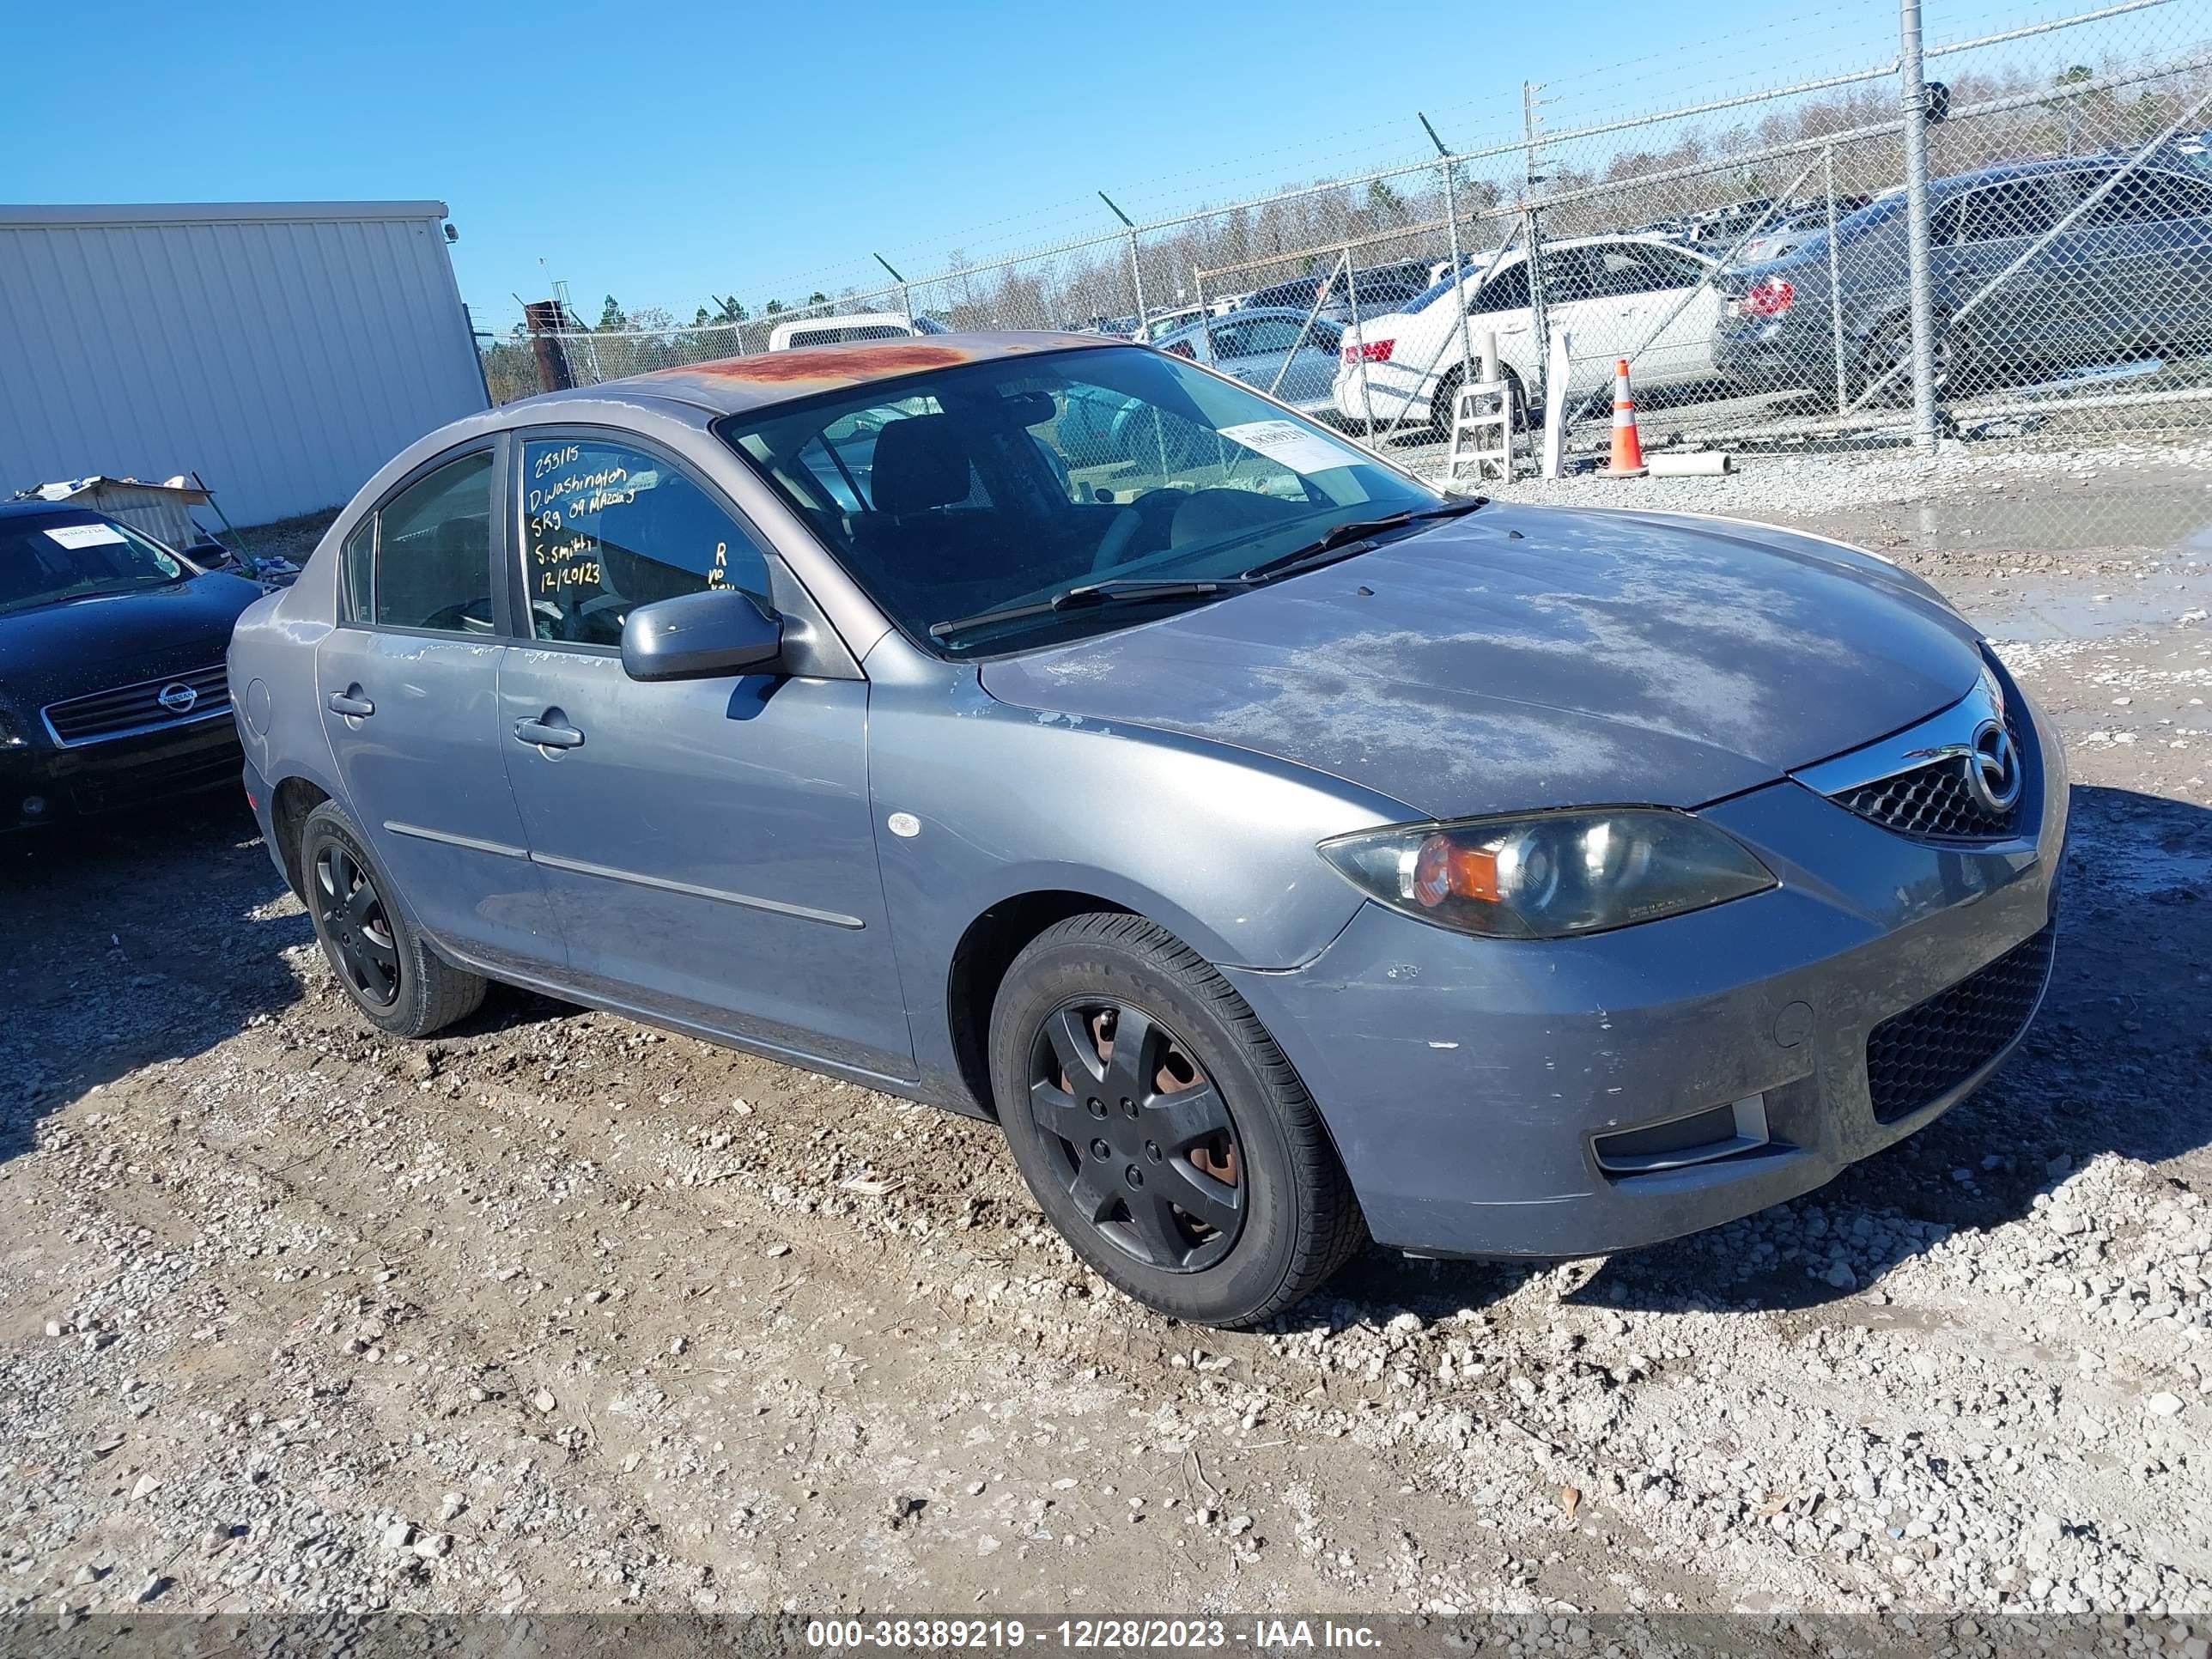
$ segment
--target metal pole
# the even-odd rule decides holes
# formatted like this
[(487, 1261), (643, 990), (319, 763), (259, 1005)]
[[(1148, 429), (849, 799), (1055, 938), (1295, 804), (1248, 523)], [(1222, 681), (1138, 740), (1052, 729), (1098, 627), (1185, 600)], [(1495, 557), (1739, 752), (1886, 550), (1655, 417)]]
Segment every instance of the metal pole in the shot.
[(902, 305), (908, 325), (911, 328), (915, 322), (910, 289), (903, 276), (879, 253), (871, 255), (892, 277), (898, 285)]
[(1473, 382), (1476, 374), (1466, 298), (1457, 291), (1457, 284), (1462, 280), (1461, 246), (1457, 233), (1455, 167), (1448, 150), (1423, 112), (1416, 112), (1440, 155), (1445, 201), (1451, 280), (1454, 285), (1454, 301), (1457, 310), (1462, 368), (1462, 386)]
[(1936, 447), (1937, 420), (1934, 364), (1935, 337), (1929, 231), (1928, 167), (1920, 0), (1899, 0), (1900, 33), (1899, 75), (1905, 174), (1912, 398), (1911, 438), (1915, 448), (1932, 453)]
[(1139, 255), (1138, 227), (1103, 190), (1097, 192), (1102, 201), (1124, 226), (1127, 234), (1127, 247), (1138, 321), (1135, 337), (1139, 342), (1146, 341), (1149, 332), (1149, 319)]
[[(1374, 421), (1369, 373), (1369, 360), (1363, 347), (1358, 363), (1366, 440), (1370, 448), (1374, 441)], [(1360, 317), (1356, 283), (1356, 274), (1352, 246), (1348, 243), (1344, 249), (1347, 301), (1354, 327), (1359, 326)]]
[(1829, 304), (1838, 413), (1844, 412), (1848, 400), (1848, 385), (1841, 311), (1839, 254), (1834, 168), (1834, 148), (1832, 143), (1823, 151), (1828, 238)]
[[(1313, 304), (1303, 319), (1297, 335), (1267, 388), (1268, 395), (1279, 398), (1282, 385), (1333, 290), (1339, 264), (1349, 269), (1351, 253), (1348, 246), (1339, 261), (1332, 264), (1329, 275), (1317, 289)], [(1202, 283), (1204, 274), (1201, 270), (1194, 273)]]
[[(1537, 172), (1537, 82), (1523, 82), (1524, 147), (1524, 185), (1523, 197), (1525, 258), (1528, 276), (1532, 343), (1540, 372), (1548, 379), (1551, 356), (1548, 348), (1548, 318), (1542, 283), (1540, 230), (1534, 199), (1538, 183), (1544, 181)], [(1547, 403), (1555, 396), (1565, 397), (1567, 389), (1564, 385), (1555, 390), (1547, 385), (1541, 389)]]

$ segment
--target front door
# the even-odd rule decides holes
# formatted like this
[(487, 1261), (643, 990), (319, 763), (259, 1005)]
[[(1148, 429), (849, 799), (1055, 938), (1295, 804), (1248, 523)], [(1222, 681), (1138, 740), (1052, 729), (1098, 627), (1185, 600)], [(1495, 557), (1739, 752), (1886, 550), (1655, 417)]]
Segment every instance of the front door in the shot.
[(316, 647), (317, 695), (344, 801), (411, 915), (432, 935), (489, 965), (540, 974), (558, 966), (562, 951), (538, 873), (528, 863), (520, 818), (506, 780), (497, 708), (497, 671), (502, 648), (492, 605), (495, 450), (489, 445), (435, 465), (401, 487), (349, 536), (342, 552), (342, 620)]
[(530, 639), (507, 649), (498, 672), (499, 726), (514, 799), (568, 946), (569, 977), (578, 988), (781, 1050), (896, 1079), (913, 1076), (912, 1046), (892, 955), (877, 860), (866, 771), (867, 689), (865, 681), (751, 676), (652, 684), (629, 679), (618, 656), (623, 620), (634, 606), (718, 585), (768, 593), (768, 565), (756, 539), (720, 502), (667, 459), (628, 441), (582, 435), (530, 439), (518, 446)]

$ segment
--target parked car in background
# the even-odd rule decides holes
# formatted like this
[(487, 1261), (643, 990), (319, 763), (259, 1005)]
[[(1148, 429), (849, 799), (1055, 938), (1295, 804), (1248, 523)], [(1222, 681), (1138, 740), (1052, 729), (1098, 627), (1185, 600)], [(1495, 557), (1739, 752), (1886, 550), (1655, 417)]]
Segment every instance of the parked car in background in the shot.
[[(2084, 199), (2124, 167), (2124, 159), (2106, 156), (2021, 162), (1936, 180), (1930, 185), (1929, 236), (1939, 392), (1950, 395), (2020, 375), (2094, 367), (2147, 352), (2212, 345), (2212, 179), (2171, 167), (2140, 167), (1955, 325), (1950, 319)], [(1779, 258), (1728, 273), (1720, 283), (1727, 312), (1714, 348), (1718, 367), (1748, 391), (1832, 386), (1834, 354), (1827, 241), (1824, 234)], [(1838, 223), (1837, 305), (1852, 392), (1884, 380), (1895, 398), (1906, 396), (1910, 341), (1905, 203), (1901, 192), (1879, 198)]]
[(195, 790), (233, 786), (240, 758), (222, 665), (234, 622), (264, 591), (257, 582), (204, 568), (127, 525), (82, 507), (33, 501), (0, 504), (0, 833), (50, 825), (85, 814), (132, 808)]
[[(2053, 731), (1972, 627), (1923, 581), (1869, 553), (1776, 528), (1644, 512), (1577, 511), (1455, 498), (1180, 356), (1083, 336), (951, 336), (929, 348), (820, 347), (802, 381), (764, 356), (663, 372), (488, 410), (425, 436), (389, 463), (338, 517), (295, 585), (248, 611), (230, 647), (251, 799), (345, 998), (377, 1030), (421, 1037), (467, 1013), (495, 976), (997, 1121), (1039, 1206), (1100, 1276), (1156, 1310), (1220, 1325), (1265, 1322), (1322, 1284), (1367, 1237), (1419, 1255), (1575, 1256), (1633, 1248), (1789, 1200), (1930, 1122), (1985, 1080), (2027, 1030), (2050, 974), (2068, 793)], [(1134, 404), (1136, 443), (1103, 459), (1067, 447), (1072, 409)], [(836, 465), (840, 436), (866, 421), (875, 438), (864, 493)]]
[(1288, 307), (1266, 307), (1236, 311), (1202, 325), (1194, 322), (1155, 340), (1160, 349), (1186, 358), (1203, 362), (1309, 414), (1333, 410), (1333, 387), (1342, 337), (1340, 326)]
[(1828, 221), (1824, 211), (1782, 216), (1737, 249), (1733, 264), (1739, 269), (1782, 257), (1826, 234)]
[(926, 315), (911, 318), (902, 313), (863, 313), (793, 319), (776, 325), (771, 331), (768, 349), (776, 351), (811, 345), (847, 343), (947, 332), (946, 325)]
[[(1610, 380), (1614, 359), (1634, 351), (1638, 385), (1649, 387), (1708, 380), (1716, 375), (1711, 345), (1721, 305), (1713, 290), (1695, 291), (1717, 267), (1712, 257), (1651, 235), (1589, 237), (1543, 243), (1540, 270), (1548, 325), (1569, 330), (1577, 367), (1572, 391), (1595, 390)], [(1417, 297), (1405, 312), (1347, 327), (1334, 383), (1333, 402), (1344, 420), (1377, 426), (1447, 426), (1455, 392), (1468, 377), (1460, 321), (1462, 307), (1468, 315), (1467, 346), (1479, 353), (1483, 333), (1496, 332), (1503, 371), (1523, 425), (1534, 416), (1528, 388), (1541, 385), (1527, 256), (1516, 248)]]
[[(1325, 283), (1328, 286), (1328, 295), (1317, 315), (1338, 324), (1395, 312), (1420, 294), (1427, 284), (1416, 271), (1410, 278), (1403, 266), (1356, 273), (1349, 282), (1340, 270), (1303, 277), (1255, 290), (1243, 301), (1243, 308), (1287, 308), (1303, 314), (1312, 313)], [(1357, 290), (1357, 319), (1352, 301)]]
[(1189, 305), (1166, 311), (1152, 313), (1143, 323), (1133, 328), (1127, 337), (1141, 343), (1156, 343), (1169, 335), (1189, 327), (1203, 316), (1218, 315), (1224, 306), (1218, 301), (1204, 305)]

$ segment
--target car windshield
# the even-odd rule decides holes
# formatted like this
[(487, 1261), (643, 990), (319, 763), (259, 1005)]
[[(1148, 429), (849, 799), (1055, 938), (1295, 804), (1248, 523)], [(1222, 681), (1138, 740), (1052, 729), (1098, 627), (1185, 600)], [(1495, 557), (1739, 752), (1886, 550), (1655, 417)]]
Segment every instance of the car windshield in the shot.
[(969, 625), (968, 620), (1098, 584), (1146, 586), (1161, 604), (1202, 602), (1215, 592), (1164, 592), (1179, 585), (1224, 581), (1325, 538), (1338, 527), (1439, 507), (1444, 499), (1349, 442), (1237, 385), (1165, 353), (1133, 347), (1101, 347), (987, 362), (887, 381), (725, 419), (719, 431), (805, 519), (909, 638), (953, 656), (982, 655), (1146, 620), (1158, 608), (1073, 606)]
[(194, 568), (149, 539), (125, 526), (88, 514), (0, 519), (0, 614), (82, 599), (162, 586), (195, 574)]

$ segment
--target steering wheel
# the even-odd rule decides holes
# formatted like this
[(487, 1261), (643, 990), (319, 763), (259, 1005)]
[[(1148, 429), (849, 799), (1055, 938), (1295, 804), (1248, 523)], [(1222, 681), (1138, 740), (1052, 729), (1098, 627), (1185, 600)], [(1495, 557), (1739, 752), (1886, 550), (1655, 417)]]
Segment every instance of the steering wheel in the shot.
[[(1146, 552), (1158, 551), (1168, 546), (1175, 514), (1191, 492), (1173, 487), (1156, 487), (1145, 491), (1124, 507), (1108, 530), (1092, 564), (1093, 574), (1128, 561), (1130, 539), (1142, 538)], [(1125, 528), (1126, 520), (1133, 514), (1136, 523)]]
[(1114, 515), (1093, 556), (1090, 568), (1095, 574), (1107, 570), (1124, 562), (1129, 548), (1144, 524), (1143, 517), (1134, 507), (1124, 506)]

